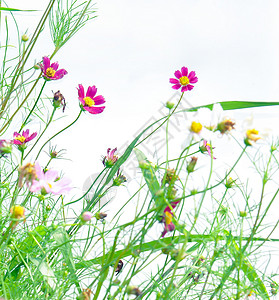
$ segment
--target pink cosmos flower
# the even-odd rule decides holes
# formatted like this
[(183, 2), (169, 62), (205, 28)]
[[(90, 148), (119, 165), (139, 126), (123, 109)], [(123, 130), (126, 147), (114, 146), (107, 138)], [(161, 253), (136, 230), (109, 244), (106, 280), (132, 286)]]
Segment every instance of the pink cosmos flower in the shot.
[(32, 192), (39, 192), (43, 194), (54, 193), (52, 194), (58, 195), (63, 194), (71, 190), (70, 184), (70, 180), (66, 178), (59, 179), (58, 172), (54, 170), (47, 170), (45, 173), (43, 170), (40, 166), (38, 162), (35, 162), (35, 169), (37, 177), (32, 183), (30, 190)]
[(97, 92), (97, 88), (94, 86), (90, 87), (90, 85), (87, 90), (86, 95), (85, 94), (83, 85), (79, 84), (78, 91), (78, 97), (82, 105), (82, 109), (86, 110), (90, 113), (93, 114), (97, 114), (102, 113), (105, 108), (104, 106), (96, 107), (96, 105), (99, 105), (105, 103), (104, 97), (100, 95), (96, 96), (95, 96)]
[(50, 80), (57, 80), (63, 78), (68, 72), (64, 69), (60, 69), (58, 70), (59, 65), (57, 62), (50, 64), (50, 60), (49, 57), (45, 56), (43, 58), (43, 64), (39, 64), (42, 72), (43, 72), (43, 76), (45, 80), (49, 81)]
[(22, 134), (20, 134), (16, 132), (14, 132), (14, 138), (13, 143), (17, 145), (24, 145), (28, 142), (35, 138), (37, 136), (37, 132), (35, 132), (30, 135), (29, 134), (29, 129), (26, 129), (28, 130), (22, 132)]
[(170, 83), (174, 84), (172, 87), (172, 88), (177, 90), (181, 88), (181, 92), (184, 92), (188, 90), (192, 90), (194, 87), (192, 84), (196, 83), (198, 80), (194, 71), (191, 71), (188, 75), (188, 68), (184, 67), (182, 67), (180, 72), (178, 69), (174, 74), (176, 78), (170, 78)]
[(204, 145), (200, 146), (200, 150), (202, 153), (207, 152), (211, 158), (212, 155), (214, 160), (215, 159), (217, 159), (213, 156), (211, 148), (212, 149), (214, 149), (210, 143), (207, 142), (209, 141), (203, 140), (203, 144)]
[(118, 159), (118, 156), (114, 155), (114, 154), (117, 150), (117, 148), (114, 148), (112, 151), (111, 148), (108, 148), (107, 151), (107, 156), (104, 157), (103, 161), (102, 161), (104, 166), (108, 168), (111, 168), (115, 163)]
[[(173, 222), (172, 223), (173, 213), (169, 206), (167, 206), (164, 210), (164, 214), (161, 222), (165, 223), (164, 224), (164, 229), (161, 236), (164, 237), (166, 233), (174, 230), (175, 228), (175, 226)], [(171, 203), (172, 208), (174, 209), (177, 205), (179, 202), (180, 201), (175, 201)]]

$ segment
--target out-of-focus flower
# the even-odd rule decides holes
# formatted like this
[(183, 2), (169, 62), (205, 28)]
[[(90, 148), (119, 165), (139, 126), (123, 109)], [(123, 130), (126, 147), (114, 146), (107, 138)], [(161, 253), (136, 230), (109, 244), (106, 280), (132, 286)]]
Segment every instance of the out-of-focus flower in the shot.
[(16, 132), (14, 132), (13, 137), (14, 135), (13, 144), (18, 145), (18, 149), (21, 151), (23, 151), (26, 147), (26, 143), (27, 143), (33, 139), (37, 136), (37, 132), (35, 132), (30, 135), (29, 133), (29, 129), (26, 130), (21, 133), (23, 134), (20, 134)]
[(83, 289), (82, 293), (76, 298), (79, 300), (90, 300), (90, 298), (92, 293), (91, 289), (87, 288), (88, 289)]
[(195, 84), (198, 80), (194, 71), (190, 71), (192, 72), (188, 73), (188, 68), (184, 67), (182, 67), (180, 72), (178, 69), (174, 74), (176, 78), (170, 78), (169, 82), (173, 84), (172, 88), (177, 90), (181, 88), (181, 92), (184, 92), (188, 90), (192, 90), (194, 88), (193, 84)]
[(95, 96), (97, 92), (97, 88), (94, 86), (89, 86), (87, 90), (86, 95), (85, 94), (83, 85), (79, 84), (78, 91), (78, 97), (81, 103), (81, 107), (82, 109), (87, 111), (92, 114), (97, 114), (102, 113), (106, 106), (102, 106), (96, 107), (96, 105), (99, 105), (105, 103), (104, 97), (100, 95), (96, 96)]
[(19, 167), (18, 172), (19, 170), (19, 175), (18, 186), (21, 187), (22, 187), (24, 182), (26, 182), (28, 187), (30, 183), (32, 183), (37, 177), (35, 167), (35, 165), (31, 163), (27, 163), (26, 165), (22, 166)]
[(201, 147), (200, 145), (200, 151), (203, 153), (207, 152), (211, 158), (212, 156), (214, 160), (215, 159), (217, 159), (213, 156), (212, 149), (214, 149), (214, 147), (212, 147), (212, 145), (205, 140), (203, 140), (203, 143)]
[(164, 182), (168, 184), (172, 184), (173, 185), (177, 179), (178, 180), (179, 180), (179, 176), (176, 174), (176, 170), (174, 169), (170, 169), (170, 168), (166, 170), (165, 177), (163, 179), (166, 181)]
[(102, 212), (97, 212), (95, 215), (96, 219), (98, 220), (102, 220), (106, 218), (107, 216), (107, 214)]
[(123, 184), (123, 183), (127, 181), (126, 177), (122, 174), (120, 170), (118, 169), (116, 177), (113, 180), (113, 184), (111, 185), (115, 186), (119, 186)]
[(107, 156), (104, 157), (102, 162), (105, 167), (110, 168), (115, 164), (118, 159), (118, 156), (114, 155), (117, 150), (117, 148), (114, 148), (112, 151), (111, 148), (108, 148), (107, 151)]
[(163, 214), (161, 222), (164, 223), (164, 229), (162, 233), (162, 237), (164, 237), (166, 233), (174, 230), (175, 228), (175, 226), (173, 222), (172, 223), (173, 215), (172, 208), (173, 209), (176, 207), (179, 202), (180, 201), (175, 201), (170, 204), (171, 205), (172, 209), (168, 206), (164, 209), (164, 216)]
[(193, 172), (197, 162), (198, 158), (193, 156), (192, 158), (191, 156), (191, 161), (188, 163), (187, 168), (187, 172), (189, 173)]
[(82, 214), (81, 219), (83, 222), (87, 222), (91, 220), (93, 216), (93, 214), (91, 212), (87, 211), (86, 211)]
[(126, 289), (126, 293), (129, 295), (133, 295), (140, 296), (142, 293), (138, 287), (136, 286), (128, 286)]
[(58, 70), (59, 65), (57, 62), (50, 64), (50, 60), (49, 57), (45, 56), (44, 58), (43, 56), (43, 63), (41, 64), (39, 64), (42, 72), (43, 74), (44, 79), (48, 81), (52, 80), (56, 80), (61, 79), (67, 74), (67, 71), (64, 69), (60, 69)]
[(25, 218), (24, 212), (25, 214), (25, 208), (19, 205), (14, 205), (16, 206), (12, 206), (10, 210), (11, 216), (14, 219), (20, 219)]
[(7, 154), (12, 152), (12, 142), (9, 140), (1, 139), (0, 142), (0, 155), (2, 155)]
[(58, 91), (54, 93), (53, 101), (53, 105), (55, 108), (59, 108), (62, 104), (63, 109), (62, 112), (64, 113), (66, 106), (65, 98), (64, 97), (60, 91), (59, 89)]
[(246, 136), (244, 140), (244, 141), (247, 146), (252, 146), (254, 141), (255, 142), (262, 138), (259, 135), (259, 131), (255, 129), (250, 129), (246, 131)]
[(43, 170), (40, 166), (38, 162), (35, 163), (35, 167), (37, 178), (38, 179), (33, 180), (32, 185), (30, 188), (31, 193), (32, 192), (39, 192), (43, 194), (53, 193), (53, 194), (57, 195), (66, 193), (71, 190), (70, 183), (70, 179), (66, 178), (59, 179), (58, 172), (54, 170), (47, 170), (45, 173)]
[(224, 120), (217, 124), (217, 130), (221, 132), (222, 134), (226, 133), (230, 131), (235, 128), (234, 127), (235, 123), (230, 119), (225, 118)]

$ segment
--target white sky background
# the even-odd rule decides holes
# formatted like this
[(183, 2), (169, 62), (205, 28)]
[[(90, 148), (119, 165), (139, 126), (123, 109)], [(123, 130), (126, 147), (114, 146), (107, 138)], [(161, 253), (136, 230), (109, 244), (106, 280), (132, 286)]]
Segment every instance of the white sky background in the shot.
[[(220, 101), (236, 100), (259, 101), (279, 101), (279, 61), (278, 57), (279, 43), (279, 20), (278, 16), (279, 2), (274, 0), (232, 0), (156, 1), (109, 0), (96, 2), (96, 6), (98, 16), (84, 27), (53, 59), (70, 73), (61, 81), (51, 82), (44, 93), (60, 89), (67, 101), (66, 113), (70, 116), (61, 124), (69, 124), (79, 111), (76, 87), (80, 82), (85, 86), (96, 85), (99, 93), (107, 100), (105, 112), (98, 116), (84, 114), (77, 124), (59, 138), (59, 147), (67, 149), (68, 156), (73, 162), (63, 162), (65, 173), (71, 172), (77, 187), (82, 185), (86, 177), (101, 169), (100, 156), (105, 154), (107, 148), (121, 147), (126, 141), (131, 141), (136, 132), (153, 116), (158, 117), (158, 112), (164, 103), (172, 97), (175, 92), (168, 82), (174, 71), (184, 66), (196, 71), (199, 81), (191, 92), (187, 93), (187, 99), (193, 106)], [(10, 7), (42, 10), (48, 2), (30, 0), (24, 1), (10, 0)], [(40, 13), (25, 13), (18, 19), (21, 31), (32, 32), (32, 21), (37, 21)], [(44, 34), (34, 55), (38, 58), (51, 53), (53, 49), (48, 36)], [(255, 109), (255, 117), (260, 111), (260, 116), (265, 119), (268, 126), (272, 118), (277, 118), (278, 108)], [(251, 113), (247, 109), (244, 115)]]
[[(236, 100), (257, 101), (279, 101), (279, 20), (278, 15), (279, 1), (254, 0), (244, 1), (240, 0), (190, 1), (114, 1), (100, 1), (95, 5), (98, 17), (89, 22), (53, 59), (69, 72), (62, 80), (48, 83), (43, 96), (51, 97), (53, 91), (60, 90), (67, 100), (66, 117), (59, 122), (53, 124), (48, 133), (49, 137), (75, 118), (79, 111), (76, 86), (81, 83), (85, 86), (96, 85), (99, 93), (107, 100), (105, 112), (99, 115), (84, 114), (73, 127), (54, 140), (51, 145), (58, 144), (57, 149), (67, 149), (67, 156), (72, 161), (61, 161), (54, 166), (63, 170), (66, 176), (72, 178), (74, 186), (81, 189), (87, 177), (102, 170), (101, 156), (106, 154), (106, 149), (122, 146), (133, 139), (138, 131), (152, 119), (161, 117), (162, 105), (175, 94), (168, 79), (173, 76), (174, 71), (184, 66), (196, 71), (199, 80), (194, 89), (186, 94), (187, 101), (193, 106), (222, 101)], [(10, 0), (10, 7), (26, 9), (35, 9), (39, 12), (16, 13), (20, 31), (31, 35), (37, 22), (48, 2), (30, 0), (24, 1)], [(279, 107), (244, 110), (233, 115), (241, 120), (254, 112), (255, 126), (277, 129)], [(34, 62), (43, 56), (52, 54), (53, 47), (47, 28), (36, 46), (33, 56)], [(178, 149), (184, 139), (183, 130), (178, 136)], [(61, 109), (56, 116), (63, 116)]]

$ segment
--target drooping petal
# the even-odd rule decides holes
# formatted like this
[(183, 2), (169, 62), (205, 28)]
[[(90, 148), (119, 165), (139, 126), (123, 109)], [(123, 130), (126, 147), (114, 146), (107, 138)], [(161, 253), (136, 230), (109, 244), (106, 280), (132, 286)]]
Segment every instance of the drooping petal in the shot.
[(86, 107), (86, 106), (83, 108), (92, 114), (97, 114), (102, 113), (105, 108), (106, 107), (93, 107), (95, 106), (91, 107)]

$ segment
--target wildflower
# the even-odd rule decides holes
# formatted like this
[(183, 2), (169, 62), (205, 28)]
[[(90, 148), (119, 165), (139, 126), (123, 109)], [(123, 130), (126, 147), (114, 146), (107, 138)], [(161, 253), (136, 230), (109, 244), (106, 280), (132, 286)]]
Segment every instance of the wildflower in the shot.
[(55, 108), (59, 108), (62, 104), (63, 109), (62, 112), (64, 113), (66, 106), (65, 98), (64, 97), (61, 93), (59, 89), (58, 91), (54, 93), (53, 101), (53, 105)]
[(13, 206), (12, 206), (10, 211), (11, 215), (12, 218), (15, 219), (21, 219), (25, 217), (24, 212), (25, 214), (25, 208), (21, 206), (17, 205)]
[(18, 186), (21, 187), (23, 186), (23, 182), (24, 180), (27, 184), (28, 187), (30, 183), (32, 183), (37, 177), (36, 171), (35, 169), (35, 165), (31, 163), (27, 163), (26, 165), (22, 166), (20, 166), (18, 170), (19, 172)]
[(188, 163), (187, 168), (187, 172), (189, 173), (193, 172), (197, 162), (198, 158), (193, 156), (192, 158), (191, 156), (191, 161)]
[(2, 139), (1, 141), (0, 139), (0, 155), (2, 155), (7, 154), (12, 152), (12, 142), (9, 140)]
[(43, 194), (45, 194), (52, 193), (56, 195), (63, 194), (71, 190), (70, 184), (70, 180), (66, 178), (59, 179), (58, 174), (58, 172), (54, 170), (47, 170), (45, 173), (43, 170), (40, 166), (38, 162), (35, 163), (35, 167), (37, 178), (38, 179), (33, 180), (32, 185), (30, 188), (31, 193), (32, 192), (39, 192)]
[(188, 75), (188, 70), (186, 67), (182, 67), (180, 72), (178, 69), (174, 74), (176, 78), (170, 78), (169, 82), (173, 84), (172, 88), (177, 90), (181, 88), (181, 91), (182, 93), (188, 90), (192, 90), (194, 87), (192, 84), (196, 83), (198, 80), (194, 71), (191, 71)]
[(98, 212), (95, 214), (96, 219), (98, 220), (102, 220), (107, 217), (107, 214), (106, 213)]
[(50, 64), (50, 58), (46, 56), (44, 57), (43, 58), (43, 64), (39, 64), (42, 72), (43, 72), (43, 76), (46, 81), (55, 80), (62, 79), (68, 72), (64, 69), (60, 69), (58, 70), (59, 65), (57, 62)]
[(180, 201), (175, 201), (171, 203), (172, 210), (168, 205), (164, 210), (164, 214), (161, 221), (162, 222), (164, 223), (164, 229), (161, 236), (164, 237), (166, 233), (174, 230), (175, 228), (175, 226), (173, 222), (172, 223), (173, 215), (172, 209), (174, 209), (177, 205), (179, 202)]
[(217, 159), (213, 156), (212, 151), (212, 149), (214, 149), (214, 147), (212, 147), (212, 145), (205, 140), (203, 140), (203, 144), (204, 145), (200, 146), (200, 150), (202, 153), (207, 152), (211, 158), (212, 157), (214, 158), (212, 159)]
[(255, 142), (262, 138), (259, 135), (259, 131), (255, 129), (250, 129), (246, 131), (246, 138), (244, 139), (244, 143), (248, 146), (252, 146), (253, 143), (251, 142)]
[(121, 173), (119, 169), (118, 169), (116, 178), (113, 179), (113, 183), (112, 186), (119, 186), (123, 184), (123, 183), (127, 181), (126, 177)]
[(78, 97), (81, 103), (81, 107), (82, 109), (87, 111), (92, 114), (97, 114), (102, 113), (105, 108), (106, 107), (102, 106), (96, 107), (96, 105), (99, 105), (105, 103), (104, 97), (100, 95), (96, 96), (95, 96), (97, 92), (97, 88), (94, 86), (90, 87), (90, 85), (87, 90), (86, 95), (85, 94), (83, 85), (79, 84), (78, 91)]
[(129, 295), (133, 295), (140, 296), (142, 293), (138, 287), (136, 286), (128, 286), (126, 289), (126, 293)]
[(28, 130), (22, 132), (22, 134), (20, 134), (16, 132), (14, 132), (13, 137), (14, 135), (13, 144), (19, 145), (18, 146), (19, 150), (23, 151), (26, 147), (26, 143), (30, 141), (36, 137), (37, 136), (37, 132), (35, 132), (30, 135), (29, 133), (29, 129), (26, 129)]
[(118, 156), (114, 155), (115, 151), (116, 153), (117, 148), (114, 148), (111, 152), (111, 148), (108, 148), (107, 151), (107, 156), (104, 157), (102, 162), (105, 167), (110, 168), (115, 164), (118, 159)]
[(217, 124), (217, 130), (221, 132), (222, 134), (226, 133), (230, 131), (235, 128), (234, 127), (235, 123), (230, 119), (225, 118), (223, 121)]
[(174, 169), (168, 169), (166, 170), (165, 179), (165, 183), (172, 184), (177, 180), (179, 180), (179, 176), (177, 175), (176, 174), (176, 170)]
[(87, 222), (90, 221), (93, 216), (93, 214), (91, 212), (87, 211), (86, 211), (82, 214), (81, 219), (83, 222)]

